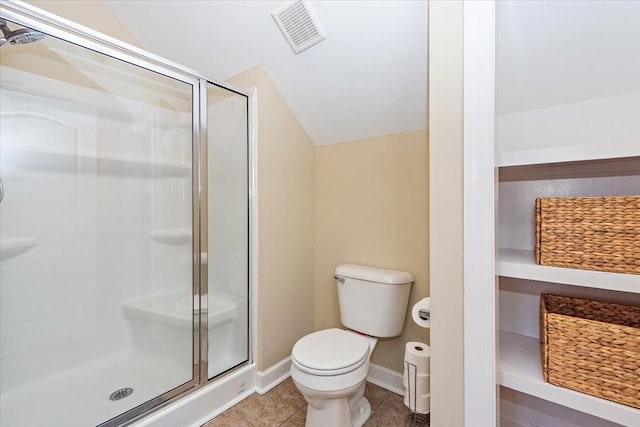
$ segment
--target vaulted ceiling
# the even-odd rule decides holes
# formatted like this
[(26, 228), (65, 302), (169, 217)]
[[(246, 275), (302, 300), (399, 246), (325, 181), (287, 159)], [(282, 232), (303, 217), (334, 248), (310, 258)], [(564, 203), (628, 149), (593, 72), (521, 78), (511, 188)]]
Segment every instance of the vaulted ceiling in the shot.
[(427, 1), (310, 1), (327, 35), (325, 40), (298, 55), (294, 53), (270, 15), (283, 1), (129, 1), (105, 0), (106, 5), (145, 49), (199, 71), (217, 80), (224, 80), (254, 65), (262, 63), (315, 145), (320, 146), (427, 128)]

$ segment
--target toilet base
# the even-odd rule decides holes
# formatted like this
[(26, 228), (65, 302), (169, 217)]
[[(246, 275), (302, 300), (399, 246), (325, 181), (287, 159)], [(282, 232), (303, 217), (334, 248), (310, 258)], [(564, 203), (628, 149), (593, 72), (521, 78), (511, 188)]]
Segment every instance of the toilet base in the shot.
[(362, 384), (343, 390), (342, 397), (337, 397), (329, 398), (323, 393), (310, 398), (310, 390), (298, 384), (296, 386), (308, 393), (304, 396), (308, 403), (305, 427), (361, 427), (371, 415), (371, 405), (364, 396), (365, 385), (364, 382)]
[(311, 404), (308, 406), (305, 427), (325, 427), (329, 426), (336, 427), (361, 427), (371, 415), (371, 405), (365, 397), (361, 397), (356, 405), (350, 405), (348, 398), (334, 399), (329, 399), (325, 401), (323, 406), (319, 408)]
[(361, 427), (367, 420), (370, 416), (372, 411), (371, 406), (368, 400), (363, 396), (358, 403), (351, 411), (351, 420), (353, 427)]

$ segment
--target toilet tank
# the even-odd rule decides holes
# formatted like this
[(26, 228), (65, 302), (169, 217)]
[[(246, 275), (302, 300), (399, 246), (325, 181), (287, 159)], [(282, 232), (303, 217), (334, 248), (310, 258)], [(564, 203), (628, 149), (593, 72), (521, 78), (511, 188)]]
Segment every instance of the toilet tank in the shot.
[(336, 267), (335, 276), (337, 285), (341, 319), (342, 324), (352, 330), (376, 337), (394, 337), (401, 334), (407, 309), (411, 284), (414, 276), (407, 272), (382, 269), (358, 265), (347, 264)]

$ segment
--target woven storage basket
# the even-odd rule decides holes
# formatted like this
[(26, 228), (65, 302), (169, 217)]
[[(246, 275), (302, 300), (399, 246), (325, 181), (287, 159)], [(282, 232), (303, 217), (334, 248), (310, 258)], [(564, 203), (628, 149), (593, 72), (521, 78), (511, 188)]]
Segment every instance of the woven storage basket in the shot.
[(638, 408), (640, 408), (640, 307), (629, 306), (555, 295), (542, 294), (540, 304), (541, 340), (541, 356), (544, 380), (550, 383)]
[(612, 272), (640, 274), (640, 196), (618, 196), (614, 197), (540, 198), (536, 199), (536, 262), (543, 265)]

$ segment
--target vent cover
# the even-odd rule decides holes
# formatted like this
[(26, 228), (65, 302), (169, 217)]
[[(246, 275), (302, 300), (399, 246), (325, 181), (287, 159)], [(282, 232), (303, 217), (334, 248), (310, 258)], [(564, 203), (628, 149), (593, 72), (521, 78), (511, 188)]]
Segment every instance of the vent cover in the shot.
[(325, 39), (326, 35), (319, 23), (309, 3), (305, 1), (296, 1), (283, 4), (272, 12), (272, 16), (296, 54), (298, 54)]

